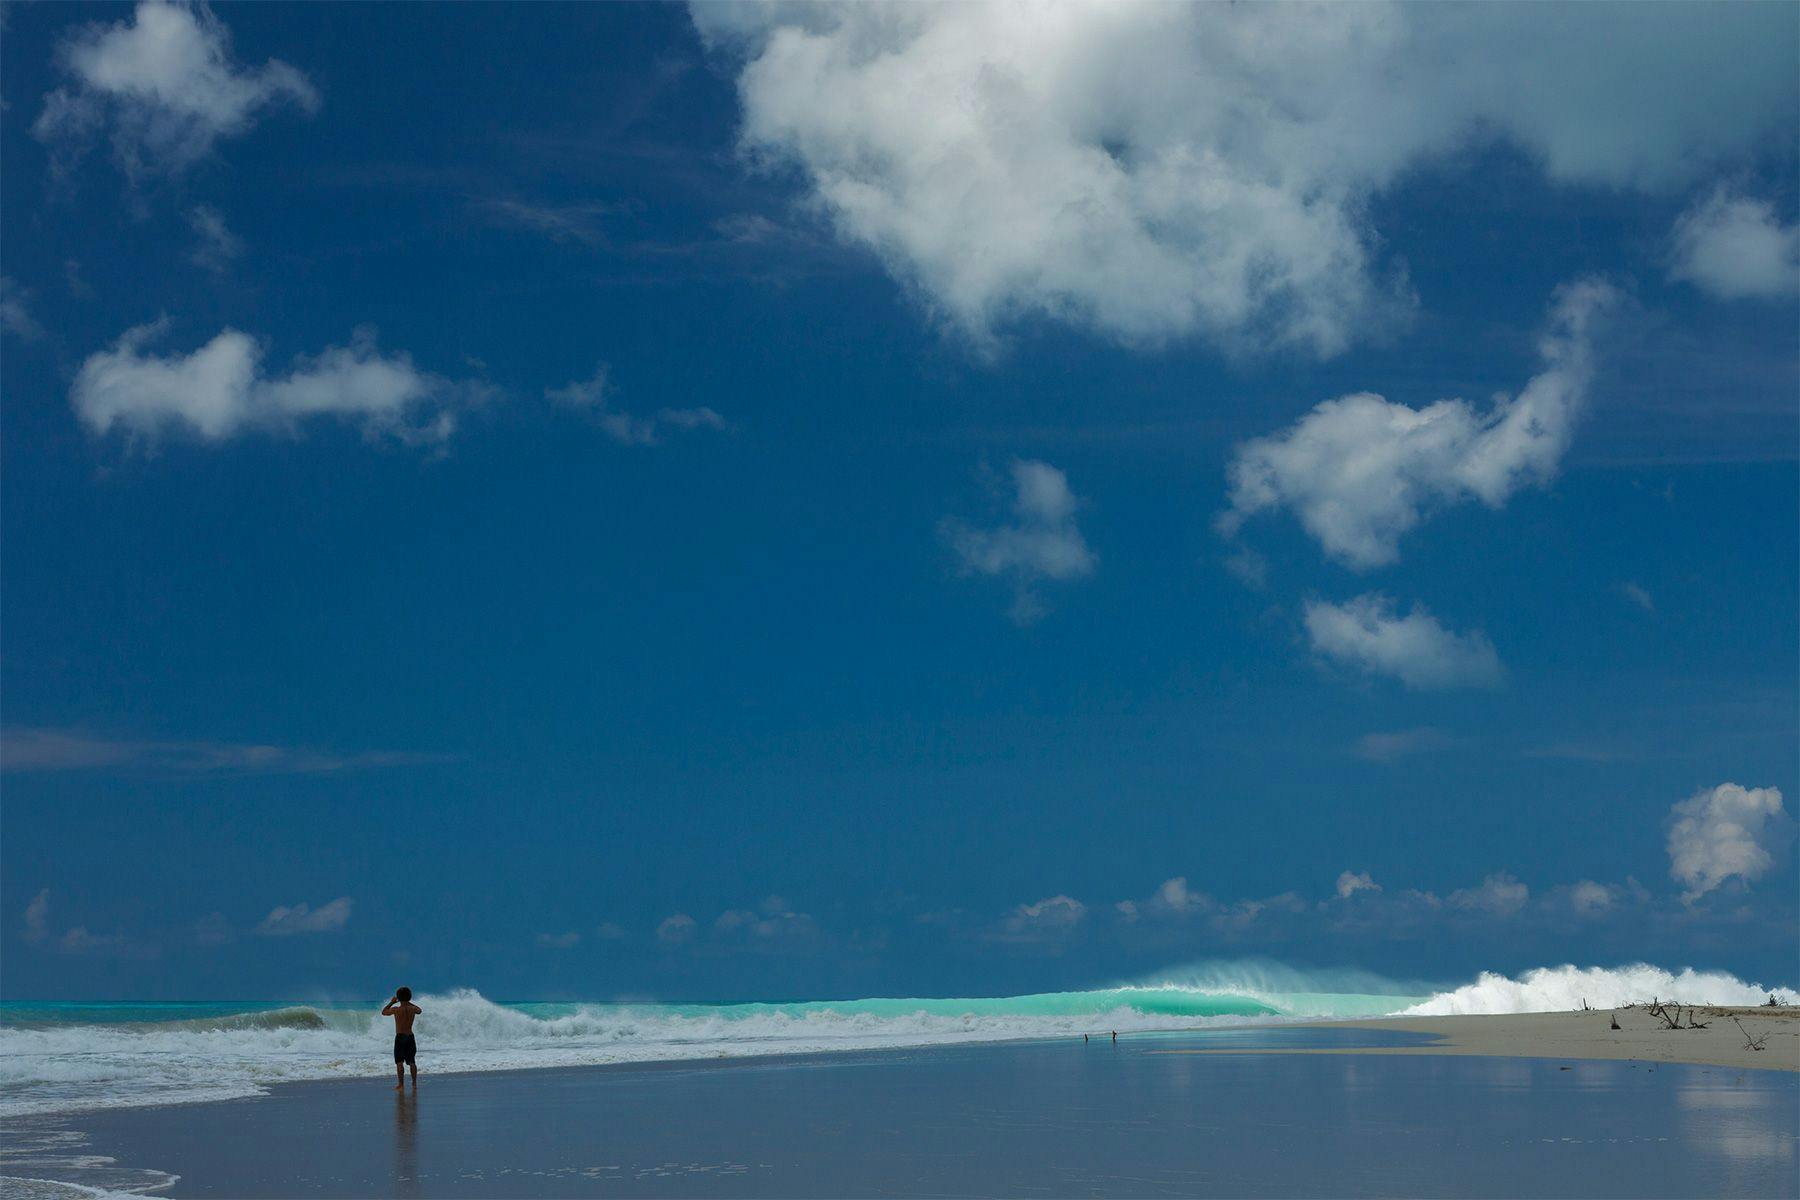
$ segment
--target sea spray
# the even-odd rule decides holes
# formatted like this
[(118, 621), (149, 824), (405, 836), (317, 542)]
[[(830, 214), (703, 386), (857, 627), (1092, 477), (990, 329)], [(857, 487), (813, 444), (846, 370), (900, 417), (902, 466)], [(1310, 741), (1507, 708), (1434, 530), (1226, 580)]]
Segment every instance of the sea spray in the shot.
[(1694, 1005), (1758, 1005), (1772, 996), (1785, 1005), (1800, 1002), (1794, 989), (1749, 984), (1723, 972), (1702, 972), (1686, 969), (1674, 973), (1643, 963), (1614, 968), (1578, 968), (1572, 965), (1531, 969), (1515, 979), (1484, 971), (1475, 982), (1434, 996), (1400, 1011), (1400, 1015), (1504, 1014), (1574, 1010), (1586, 1005), (1596, 1008), (1615, 1008), (1659, 998)]

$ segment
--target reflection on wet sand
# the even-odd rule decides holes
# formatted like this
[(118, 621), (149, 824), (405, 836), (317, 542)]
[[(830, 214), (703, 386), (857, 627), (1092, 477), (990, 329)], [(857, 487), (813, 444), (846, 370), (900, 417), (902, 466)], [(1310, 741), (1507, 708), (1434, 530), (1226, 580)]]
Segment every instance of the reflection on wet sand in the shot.
[(1676, 1102), (1685, 1114), (1680, 1123), (1697, 1151), (1724, 1159), (1729, 1179), (1737, 1179), (1732, 1167), (1747, 1167), (1762, 1171), (1773, 1169), (1792, 1177), (1800, 1138), (1800, 1127), (1793, 1122), (1793, 1113), (1767, 1104), (1764, 1096), (1744, 1087), (1744, 1071), (1722, 1070), (1685, 1079), (1677, 1089)]
[(418, 1102), (416, 1089), (410, 1092), (401, 1091), (395, 1092), (393, 1186), (393, 1196), (405, 1198), (416, 1197), (422, 1195), (418, 1177), (417, 1134)]
[(682, 1066), (433, 1076), (428, 1128), (419, 1095), (403, 1093), (387, 1126), (388, 1095), (366, 1083), (304, 1083), (275, 1089), (261, 1102), (208, 1105), (201, 1121), (191, 1107), (88, 1114), (91, 1153), (156, 1164), (181, 1176), (186, 1194), (289, 1199), (359, 1195), (494, 1200), (622, 1194), (678, 1200), (756, 1196), (1067, 1195), (1682, 1197), (1703, 1195), (1800, 1198), (1794, 1137), (1800, 1074), (1598, 1060), (1506, 1059), (1468, 1055), (1295, 1054), (1395, 1036), (1380, 1031), (1277, 1029), (1253, 1034), (1142, 1036), (1099, 1047), (1064, 1041)]

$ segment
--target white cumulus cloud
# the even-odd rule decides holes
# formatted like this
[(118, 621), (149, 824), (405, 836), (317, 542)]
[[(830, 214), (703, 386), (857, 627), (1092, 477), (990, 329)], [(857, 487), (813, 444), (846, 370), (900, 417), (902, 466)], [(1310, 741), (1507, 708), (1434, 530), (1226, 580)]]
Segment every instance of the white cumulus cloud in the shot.
[(455, 409), (481, 396), (482, 388), (453, 382), (418, 370), (405, 353), (381, 353), (370, 330), (357, 330), (348, 346), (330, 347), (315, 356), (298, 358), (288, 374), (274, 377), (263, 372), (261, 346), (247, 334), (227, 328), (193, 353), (159, 356), (146, 350), (169, 327), (166, 320), (128, 330), (111, 349), (95, 353), (82, 364), (71, 391), (71, 403), (83, 423), (98, 435), (117, 429), (147, 442), (167, 433), (181, 433), (212, 443), (252, 432), (292, 433), (311, 418), (328, 417), (353, 422), (368, 436), (391, 436), (408, 443), (441, 443), (456, 427)]
[(1683, 898), (1690, 903), (1735, 877), (1749, 883), (1771, 871), (1775, 861), (1771, 852), (1785, 819), (1782, 794), (1777, 788), (1747, 788), (1728, 782), (1701, 791), (1673, 806), (1667, 840), (1671, 877), (1687, 889)]
[(1346, 870), (1340, 874), (1336, 882), (1336, 892), (1339, 898), (1346, 900), (1360, 891), (1380, 892), (1382, 889), (1367, 872), (1353, 872)]
[(1553, 479), (1567, 449), (1594, 372), (1590, 333), (1597, 318), (1618, 301), (1616, 289), (1596, 280), (1581, 280), (1559, 288), (1539, 350), (1545, 367), (1516, 398), (1499, 398), (1485, 412), (1460, 399), (1443, 400), (1419, 409), (1366, 392), (1323, 402), (1285, 431), (1239, 445), (1229, 470), (1229, 509), (1218, 518), (1220, 531), (1231, 536), (1254, 514), (1290, 509), (1328, 556), (1360, 571), (1395, 562), (1399, 541), (1434, 509), (1473, 499), (1498, 510), (1516, 490)]
[(303, 902), (292, 906), (277, 906), (256, 926), (256, 933), (267, 936), (288, 936), (300, 934), (331, 932), (343, 929), (352, 914), (353, 900), (346, 895), (314, 908)]
[(1791, 23), (1773, 8), (1366, 4), (997, 3), (694, 4), (701, 35), (738, 67), (742, 149), (754, 162), (796, 169), (813, 204), (845, 242), (869, 249), (942, 320), (983, 344), (1018, 318), (1048, 317), (1133, 343), (1199, 334), (1232, 348), (1292, 347), (1327, 356), (1405, 313), (1412, 301), (1402, 276), (1383, 260), (1369, 202), (1412, 167), (1472, 144), (1502, 141), (1522, 149), (1554, 181), (1663, 189), (1775, 132), (1795, 88)]
[(1011, 579), (1016, 588), (1013, 618), (1023, 624), (1041, 615), (1044, 608), (1035, 588), (1043, 581), (1069, 581), (1091, 574), (1097, 561), (1074, 520), (1081, 502), (1070, 489), (1065, 473), (1047, 463), (1033, 460), (1015, 460), (1010, 467), (1013, 521), (992, 527), (975, 527), (953, 517), (942, 522), (940, 530), (965, 572)]
[(1722, 299), (1783, 298), (1800, 290), (1800, 224), (1781, 222), (1772, 203), (1740, 195), (1722, 185), (1683, 214), (1674, 226), (1670, 277), (1688, 282)]
[(204, 4), (192, 5), (145, 0), (137, 5), (130, 22), (94, 23), (78, 29), (58, 46), (57, 62), (69, 82), (48, 94), (33, 132), (57, 150), (75, 150), (100, 134), (108, 135), (120, 166), (133, 179), (156, 173), (178, 173), (207, 155), (218, 141), (248, 132), (263, 109), (287, 103), (311, 113), (318, 105), (317, 92), (300, 70), (274, 59), (255, 69), (233, 63), (229, 30)]
[(1328, 660), (1366, 673), (1393, 677), (1415, 690), (1495, 686), (1505, 674), (1492, 643), (1479, 630), (1460, 635), (1444, 627), (1423, 605), (1417, 605), (1405, 616), (1398, 615), (1390, 598), (1373, 592), (1340, 604), (1317, 600), (1307, 602), (1303, 620), (1314, 650)]

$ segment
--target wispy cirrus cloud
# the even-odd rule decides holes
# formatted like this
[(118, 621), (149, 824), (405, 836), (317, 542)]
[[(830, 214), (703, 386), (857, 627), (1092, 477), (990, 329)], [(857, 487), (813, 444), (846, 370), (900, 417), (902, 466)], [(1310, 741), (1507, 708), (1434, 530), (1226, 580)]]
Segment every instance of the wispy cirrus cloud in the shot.
[(229, 227), (221, 213), (209, 205), (197, 205), (189, 210), (187, 217), (189, 225), (196, 238), (196, 243), (189, 255), (189, 260), (203, 269), (216, 274), (223, 274), (229, 270), (233, 262), (243, 254), (245, 244)]
[(514, 198), (488, 198), (473, 201), (473, 208), (491, 224), (536, 234), (557, 242), (593, 247), (605, 245), (609, 240), (602, 223), (605, 218), (629, 211), (629, 206), (597, 202), (562, 204), (546, 203)]
[(1388, 763), (1415, 756), (1442, 751), (1458, 745), (1460, 740), (1436, 727), (1426, 726), (1394, 731), (1371, 732), (1360, 737), (1353, 747), (1357, 756), (1371, 762)]
[(545, 397), (553, 404), (588, 415), (609, 438), (623, 445), (646, 447), (659, 445), (672, 433), (703, 431), (726, 432), (732, 428), (729, 422), (711, 406), (665, 407), (647, 415), (637, 415), (616, 407), (613, 401), (615, 392), (608, 367), (601, 363), (589, 378), (546, 390)]
[(200, 741), (165, 741), (109, 738), (71, 729), (14, 727), (0, 731), (0, 770), (7, 772), (136, 771), (176, 774), (320, 774), (444, 763), (453, 760), (450, 756), (409, 752), (373, 751), (343, 754), (312, 749), (259, 744)]
[(34, 341), (44, 337), (44, 330), (31, 312), (31, 293), (10, 276), (0, 275), (0, 330), (27, 341)]
[(23, 916), (23, 938), (30, 943), (41, 943), (47, 938), (49, 930), (48, 925), (50, 897), (50, 889), (44, 888), (35, 893), (28, 903)]
[(1653, 598), (1646, 588), (1634, 581), (1625, 581), (1619, 584), (1619, 591), (1621, 596), (1647, 613), (1654, 614), (1657, 609)]

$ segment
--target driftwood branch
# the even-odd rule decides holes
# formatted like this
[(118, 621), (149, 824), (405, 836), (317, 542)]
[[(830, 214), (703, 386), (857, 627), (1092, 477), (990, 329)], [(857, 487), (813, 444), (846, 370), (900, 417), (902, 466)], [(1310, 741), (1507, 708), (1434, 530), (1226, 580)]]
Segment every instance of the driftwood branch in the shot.
[(1662, 1004), (1659, 999), (1653, 999), (1647, 1010), (1652, 1015), (1661, 1020), (1665, 1029), (1680, 1029), (1680, 1008), (1677, 1004), (1671, 1012), (1669, 1007)]
[(1759, 1036), (1753, 1036), (1735, 1017), (1731, 1018), (1746, 1038), (1745, 1050), (1761, 1051), (1766, 1048), (1766, 1043), (1769, 1033), (1766, 1031)]
[(1701, 1022), (1696, 1019), (1697, 1009), (1691, 1006), (1686, 1009), (1687, 1024), (1682, 1024), (1683, 1008), (1677, 1001), (1665, 1006), (1659, 999), (1653, 999), (1645, 1010), (1663, 1022), (1663, 1028), (1671, 1030), (1688, 1029), (1704, 1029), (1709, 1027), (1710, 1022)]

